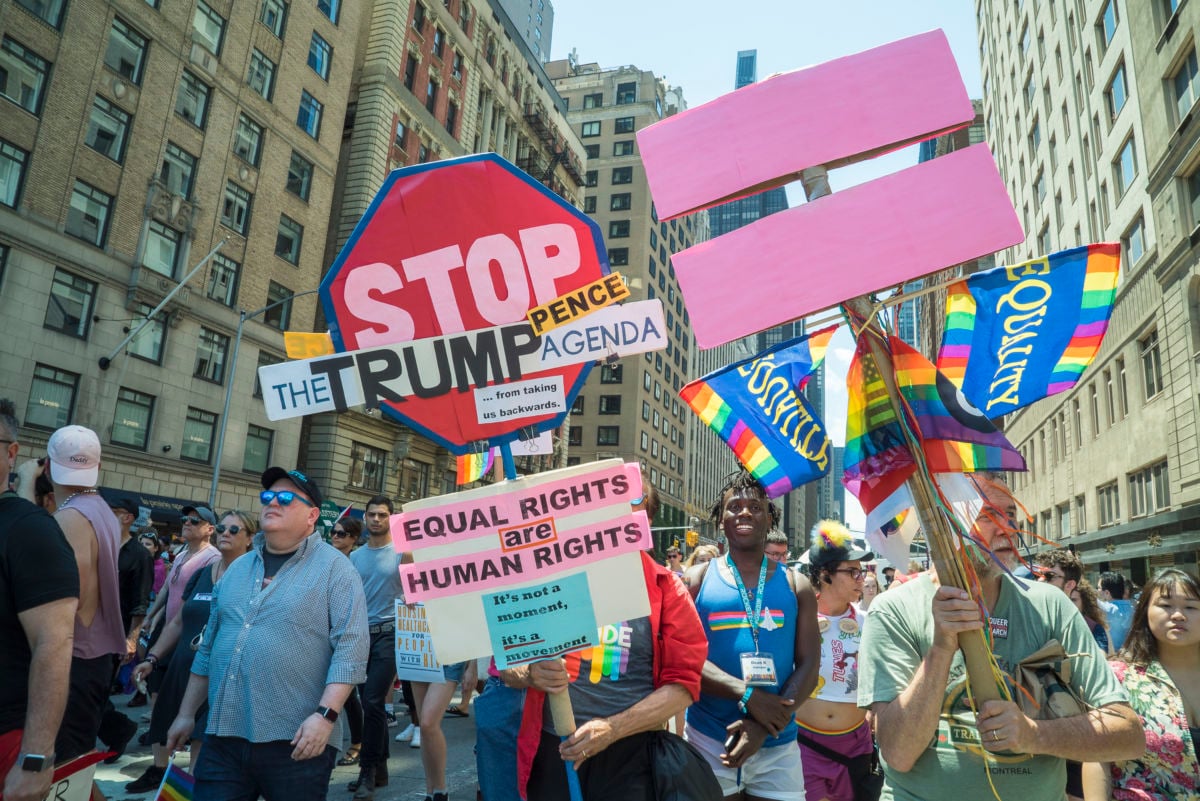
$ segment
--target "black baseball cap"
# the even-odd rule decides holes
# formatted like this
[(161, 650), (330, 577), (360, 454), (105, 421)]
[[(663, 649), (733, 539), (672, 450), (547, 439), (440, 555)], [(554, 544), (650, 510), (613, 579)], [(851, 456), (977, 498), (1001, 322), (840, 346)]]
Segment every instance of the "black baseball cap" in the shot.
[(110, 501), (109, 505), (111, 509), (117, 510), (118, 509), (128, 512), (136, 518), (140, 515), (140, 511), (138, 503), (133, 499), (127, 496), (119, 496)]
[(323, 498), (319, 488), (314, 481), (298, 470), (288, 470), (278, 466), (268, 468), (262, 475), (261, 480), (263, 489), (268, 489), (277, 481), (284, 479), (292, 483), (313, 502), (315, 506), (320, 506)]

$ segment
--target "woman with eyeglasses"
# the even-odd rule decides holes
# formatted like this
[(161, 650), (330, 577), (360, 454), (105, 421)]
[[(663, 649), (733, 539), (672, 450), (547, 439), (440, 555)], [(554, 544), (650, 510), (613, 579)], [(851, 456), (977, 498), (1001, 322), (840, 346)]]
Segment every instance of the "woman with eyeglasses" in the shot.
[[(249, 552), (258, 526), (257, 518), (240, 510), (232, 510), (225, 513), (214, 528), (219, 558), (204, 569), (196, 570), (180, 593), (181, 603), (179, 612), (167, 622), (158, 638), (151, 645), (144, 660), (135, 667), (133, 675), (135, 681), (142, 681), (166, 655), (172, 655), (152, 714), (149, 735), (153, 753), (153, 762), (139, 778), (125, 786), (130, 793), (150, 792), (159, 786), (168, 763), (169, 753), (166, 748), (167, 733), (178, 712), (188, 681), (195, 652), (200, 645), (209, 616), (214, 588), (232, 562)], [(193, 767), (198, 758), (207, 716), (207, 704), (198, 711), (189, 756)]]
[[(363, 709), (359, 698), (357, 686), (353, 686), (343, 708), (343, 715), (347, 717), (351, 743), (345, 751), (345, 755), (336, 763), (340, 766), (353, 766), (359, 763), (363, 737)], [(330, 543), (333, 547), (348, 557), (358, 545), (363, 527), (362, 521), (345, 515), (335, 522), (332, 529)]]
[(1197, 740), (1200, 736), (1200, 579), (1180, 569), (1165, 569), (1147, 582), (1131, 619), (1129, 632), (1118, 658), (1110, 663), (1145, 728), (1146, 752), (1132, 761), (1084, 765), (1084, 799), (1115, 799), (1119, 801), (1197, 801), (1200, 797), (1200, 761), (1197, 756)]

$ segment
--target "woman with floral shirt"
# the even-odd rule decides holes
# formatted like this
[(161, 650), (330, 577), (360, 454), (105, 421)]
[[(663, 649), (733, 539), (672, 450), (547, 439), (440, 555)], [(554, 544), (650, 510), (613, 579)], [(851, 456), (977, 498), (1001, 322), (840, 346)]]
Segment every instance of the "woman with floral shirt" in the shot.
[(1196, 740), (1200, 733), (1200, 584), (1194, 576), (1174, 568), (1159, 573), (1145, 588), (1133, 616), (1130, 631), (1113, 669), (1129, 694), (1131, 705), (1145, 724), (1147, 751), (1138, 759), (1125, 762), (1085, 766), (1085, 798), (1089, 801), (1112, 798), (1116, 801), (1200, 801), (1200, 764), (1197, 759)]

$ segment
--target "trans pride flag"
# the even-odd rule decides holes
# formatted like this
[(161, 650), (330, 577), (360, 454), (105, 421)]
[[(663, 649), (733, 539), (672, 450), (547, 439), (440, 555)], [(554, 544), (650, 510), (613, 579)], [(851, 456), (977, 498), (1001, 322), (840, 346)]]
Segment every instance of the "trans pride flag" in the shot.
[(836, 326), (831, 326), (807, 336), (783, 342), (749, 359), (732, 364), (688, 384), (679, 393), (681, 398), (733, 451), (740, 463), (766, 488), (768, 497), (778, 497), (807, 482), (826, 475), (830, 461), (830, 443), (822, 421), (818, 419), (801, 391), (809, 377), (822, 361)]
[(461, 486), (481, 479), (493, 465), (495, 449), (490, 447), (487, 451), (480, 453), (469, 453), (456, 457), (456, 484)]
[(938, 358), (938, 369), (961, 390), (967, 399), (991, 419), (1009, 413), (1042, 398), (1072, 388), (1096, 354), (1106, 331), (1115, 297), (1120, 261), (1120, 245), (1114, 242), (1074, 248), (1014, 266), (1000, 267), (973, 275), (949, 287), (943, 341)]

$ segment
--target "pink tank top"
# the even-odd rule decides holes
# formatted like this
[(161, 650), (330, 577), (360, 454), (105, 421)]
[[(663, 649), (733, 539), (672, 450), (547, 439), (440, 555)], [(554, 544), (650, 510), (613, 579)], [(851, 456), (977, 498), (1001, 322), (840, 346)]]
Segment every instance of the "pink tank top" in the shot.
[(121, 534), (119, 523), (105, 500), (98, 494), (75, 495), (65, 507), (77, 511), (86, 518), (94, 530), (98, 546), (97, 572), (99, 596), (97, 610), (90, 626), (84, 626), (77, 617), (75, 624), (73, 656), (82, 659), (90, 659), (110, 654), (123, 653), (125, 649), (125, 633), (122, 626), (118, 577), (118, 556)]

